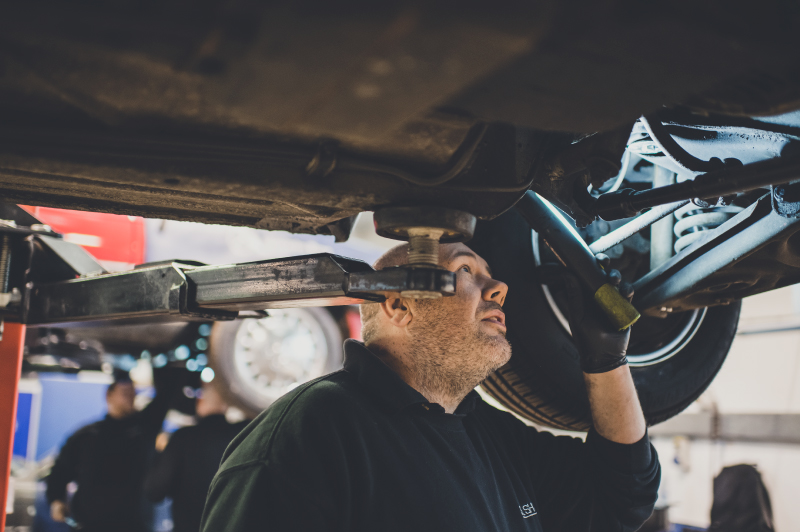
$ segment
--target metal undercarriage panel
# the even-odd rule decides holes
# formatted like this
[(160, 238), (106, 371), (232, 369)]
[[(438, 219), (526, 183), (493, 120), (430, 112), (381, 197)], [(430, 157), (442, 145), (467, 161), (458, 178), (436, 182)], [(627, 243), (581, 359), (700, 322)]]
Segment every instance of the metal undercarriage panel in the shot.
[[(786, 2), (667, 2), (651, 6), (629, 1), (511, 2), (501, 6), (453, 2), (268, 2), (163, 2), (71, 3), (42, 0), (0, 6), (0, 193), (6, 201), (315, 233), (338, 233), (337, 222), (361, 211), (405, 203), (443, 205), (489, 218), (508, 209), (535, 178), (542, 186), (563, 176), (543, 163), (569, 147), (573, 137), (556, 132), (586, 133), (623, 127), (664, 105), (687, 104), (696, 108), (740, 114), (768, 114), (786, 110), (800, 103), (800, 9)], [(478, 142), (472, 143), (484, 124), (490, 124)]]

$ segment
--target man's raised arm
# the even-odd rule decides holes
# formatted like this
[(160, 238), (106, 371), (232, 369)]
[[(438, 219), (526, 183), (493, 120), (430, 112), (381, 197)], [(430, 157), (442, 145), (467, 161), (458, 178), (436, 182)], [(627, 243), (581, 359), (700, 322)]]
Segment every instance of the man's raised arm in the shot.
[(628, 365), (624, 365), (607, 372), (601, 373), (584, 373), (591, 410), (594, 427), (598, 434), (611, 441), (623, 444), (632, 444), (637, 442), (645, 436), (646, 430), (646, 424)]

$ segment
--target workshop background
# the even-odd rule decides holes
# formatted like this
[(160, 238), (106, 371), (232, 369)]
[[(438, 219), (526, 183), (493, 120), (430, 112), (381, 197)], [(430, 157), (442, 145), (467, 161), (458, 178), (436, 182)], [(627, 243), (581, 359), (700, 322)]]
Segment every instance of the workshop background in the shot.
[(682, 414), (650, 429), (654, 444), (660, 455), (663, 472), (660, 506), (669, 506), (670, 521), (701, 527), (708, 527), (712, 496), (713, 479), (724, 467), (737, 464), (751, 464), (757, 467), (770, 494), (776, 532), (800, 530), (800, 515), (797, 511), (797, 496), (800, 492), (800, 286), (793, 286), (744, 299), (738, 332), (732, 348), (719, 374), (704, 394)]

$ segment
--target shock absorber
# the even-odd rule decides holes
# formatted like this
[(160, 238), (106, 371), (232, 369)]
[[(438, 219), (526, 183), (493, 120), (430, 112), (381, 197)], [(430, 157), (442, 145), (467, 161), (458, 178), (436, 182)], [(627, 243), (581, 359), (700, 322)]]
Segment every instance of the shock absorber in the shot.
[(676, 211), (675, 216), (677, 220), (674, 226), (674, 232), (677, 239), (674, 245), (675, 253), (679, 253), (702, 236), (704, 232), (718, 227), (732, 217), (744, 209), (735, 205), (725, 206), (714, 206), (702, 207), (690, 202)]

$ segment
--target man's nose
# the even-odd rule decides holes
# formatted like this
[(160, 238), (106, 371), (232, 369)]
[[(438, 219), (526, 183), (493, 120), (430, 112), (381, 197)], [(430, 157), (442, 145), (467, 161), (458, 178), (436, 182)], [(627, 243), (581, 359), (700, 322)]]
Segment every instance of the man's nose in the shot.
[(483, 290), (483, 299), (487, 301), (493, 301), (502, 306), (503, 305), (508, 291), (508, 287), (504, 282), (489, 278)]

